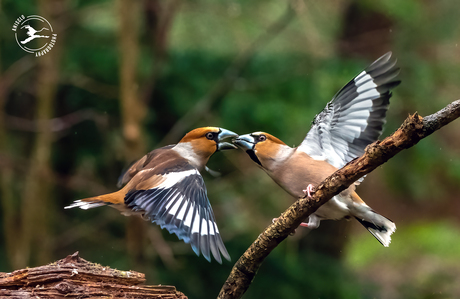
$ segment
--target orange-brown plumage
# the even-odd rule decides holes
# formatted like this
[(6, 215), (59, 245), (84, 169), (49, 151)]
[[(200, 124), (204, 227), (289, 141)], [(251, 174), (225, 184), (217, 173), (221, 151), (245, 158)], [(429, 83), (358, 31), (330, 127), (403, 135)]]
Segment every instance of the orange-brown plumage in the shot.
[(109, 205), (119, 210), (125, 215), (140, 214), (145, 219), (156, 223), (170, 232), (175, 234), (187, 243), (191, 243), (193, 250), (198, 254), (202, 253), (206, 259), (210, 260), (211, 253), (217, 261), (221, 263), (221, 254), (229, 260), (229, 256), (221, 239), (207, 195), (206, 188), (199, 171), (204, 168), (212, 154), (219, 150), (232, 149), (237, 147), (222, 140), (231, 137), (238, 137), (235, 133), (221, 128), (211, 127), (205, 127), (193, 130), (185, 135), (178, 144), (166, 146), (152, 151), (133, 164), (120, 179), (120, 184), (125, 186), (119, 190), (112, 193), (79, 200), (65, 208), (79, 207), (83, 209), (93, 208), (104, 205)]
[(188, 142), (195, 141), (202, 138), (206, 139), (206, 134), (210, 132), (214, 133), (218, 133), (219, 132), (219, 128), (213, 127), (200, 127), (202, 128), (197, 128), (187, 133), (180, 141), (181, 142)]
[(124, 195), (126, 194), (125, 190), (120, 190), (115, 192), (97, 196), (92, 197), (88, 198), (82, 199), (82, 201), (89, 202), (102, 202), (115, 205), (122, 205), (124, 202)]
[[(366, 145), (376, 140), (381, 134), (391, 95), (390, 90), (401, 82), (392, 80), (397, 76), (399, 69), (395, 67), (395, 61), (390, 59), (392, 53), (387, 53), (368, 67), (341, 89), (323, 111), (316, 116), (309, 132), (301, 144), (295, 148), (290, 147), (276, 137), (263, 132), (257, 132), (241, 136), (234, 141), (242, 149), (279, 185), (295, 198), (299, 198), (310, 194), (313, 185), (317, 185), (336, 170), (363, 153)], [(318, 228), (320, 220), (329, 219), (336, 220), (353, 216), (369, 230), (384, 246), (388, 246), (391, 240), (391, 234), (395, 231), (396, 227), (392, 221), (374, 212), (358, 195), (355, 191), (355, 185), (352, 185), (316, 210), (309, 218), (308, 224), (302, 224), (311, 228)]]

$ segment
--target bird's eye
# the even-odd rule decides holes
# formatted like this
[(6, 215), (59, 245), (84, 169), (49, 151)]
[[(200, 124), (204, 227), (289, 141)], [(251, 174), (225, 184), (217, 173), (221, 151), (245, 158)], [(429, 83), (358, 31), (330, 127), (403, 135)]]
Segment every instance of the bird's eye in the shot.
[(266, 140), (268, 138), (264, 135), (260, 135), (258, 138), (258, 141), (261, 142)]
[(205, 135), (206, 137), (206, 138), (210, 140), (214, 139), (214, 134), (210, 132), (209, 132)]

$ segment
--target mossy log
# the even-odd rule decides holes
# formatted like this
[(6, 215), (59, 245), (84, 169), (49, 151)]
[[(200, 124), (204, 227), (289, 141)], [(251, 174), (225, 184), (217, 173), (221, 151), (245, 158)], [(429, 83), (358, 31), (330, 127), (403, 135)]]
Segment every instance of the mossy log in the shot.
[(118, 298), (151, 298), (174, 299), (186, 299), (187, 297), (173, 286), (151, 285), (142, 285), (146, 281), (145, 274), (133, 271), (122, 271), (113, 269), (112, 268), (89, 262), (79, 256), (77, 252), (56, 262), (43, 266), (18, 270), (11, 273), (0, 273), (0, 297), (23, 298), (95, 298), (99, 297)]

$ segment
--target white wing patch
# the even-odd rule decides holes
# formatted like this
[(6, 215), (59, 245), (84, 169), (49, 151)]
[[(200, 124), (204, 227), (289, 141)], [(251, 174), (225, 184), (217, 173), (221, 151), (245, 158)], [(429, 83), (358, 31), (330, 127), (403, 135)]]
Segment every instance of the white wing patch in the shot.
[[(168, 213), (175, 216), (179, 208), (183, 202), (184, 198), (184, 196), (178, 193), (174, 195), (173, 195), (169, 201), (165, 208), (169, 210)], [(173, 204), (174, 202), (174, 204), (170, 209), (168, 208)], [(177, 219), (183, 220), (182, 219), (182, 218), (177, 217)], [(185, 211), (185, 209), (183, 209), (183, 204), (181, 209)]]
[(391, 95), (390, 90), (401, 82), (393, 80), (399, 74), (399, 69), (395, 67), (396, 61), (391, 59), (391, 53), (387, 53), (368, 67), (341, 89), (323, 111), (316, 116), (310, 130), (298, 149), (306, 153), (315, 159), (321, 159), (325, 157), (327, 162), (340, 169), (348, 162), (364, 153), (364, 147), (378, 139), (382, 130)]
[(373, 81), (372, 77), (364, 71), (353, 80), (355, 81), (357, 86), (358, 86), (357, 91), (358, 93), (362, 93), (367, 90), (372, 90), (376, 88), (377, 86)]
[(125, 200), (125, 204), (130, 208), (134, 210), (142, 210), (149, 219), (167, 230), (171, 233), (175, 233), (179, 238), (190, 244), (197, 255), (203, 254), (206, 259), (211, 261), (211, 253), (220, 264), (222, 262), (221, 253), (226, 259), (230, 259), (220, 236), (211, 206), (207, 197), (207, 193), (205, 185), (201, 175), (196, 168), (189, 164), (185, 164), (183, 170), (177, 170), (161, 175), (162, 179), (157, 181), (157, 185), (145, 190), (133, 190), (127, 193)]
[(189, 170), (180, 172), (172, 172), (162, 176), (166, 179), (162, 182), (162, 183), (155, 187), (158, 188), (166, 189), (170, 188), (179, 183), (187, 177), (193, 175), (200, 175), (198, 171), (199, 170), (193, 169)]

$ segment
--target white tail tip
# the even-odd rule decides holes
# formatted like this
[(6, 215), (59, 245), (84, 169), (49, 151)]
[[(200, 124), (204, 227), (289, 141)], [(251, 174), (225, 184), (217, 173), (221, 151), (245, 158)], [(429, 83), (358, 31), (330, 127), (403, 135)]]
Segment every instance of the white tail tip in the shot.
[(76, 200), (70, 205), (63, 208), (66, 209), (75, 208), (77, 207), (81, 209), (85, 210), (102, 206), (106, 205), (105, 203), (101, 202), (87, 202), (80, 200)]

